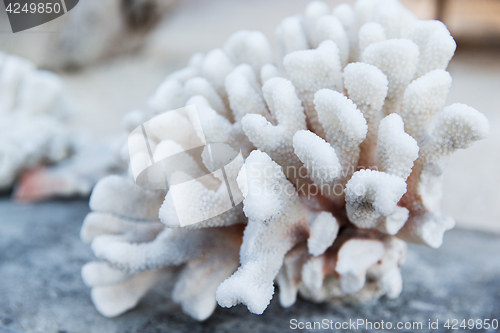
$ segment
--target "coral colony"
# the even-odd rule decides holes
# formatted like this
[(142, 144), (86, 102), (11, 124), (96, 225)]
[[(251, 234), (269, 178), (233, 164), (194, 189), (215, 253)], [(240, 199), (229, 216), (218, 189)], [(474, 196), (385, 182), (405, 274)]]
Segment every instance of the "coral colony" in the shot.
[[(60, 78), (52, 72), (36, 69), (35, 63), (20, 57), (0, 52), (0, 192), (6, 192), (13, 189), (13, 197), (20, 201), (36, 201), (53, 197), (88, 196), (99, 179), (113, 173), (122, 173), (126, 166), (122, 157), (113, 147), (115, 142), (107, 142), (97, 148), (84, 144), (69, 126), (69, 119), (78, 112), (74, 102)], [(121, 141), (118, 136), (114, 141)]]
[(60, 79), (53, 73), (37, 70), (34, 64), (29, 61), (19, 57), (5, 54), (0, 52), (0, 191), (9, 190), (19, 176), (27, 170), (43, 164), (52, 164), (60, 161), (68, 157), (72, 150), (72, 145), (69, 131), (66, 124), (66, 120), (74, 111), (74, 107)]
[[(442, 22), (418, 20), (396, 0), (360, 0), (352, 7), (344, 3), (332, 9), (322, 2), (310, 2), (304, 14), (285, 18), (275, 31), (281, 60), (276, 62), (269, 43), (262, 33), (255, 31), (240, 31), (232, 35), (223, 47), (192, 57), (187, 67), (169, 75), (150, 100), (151, 114), (133, 112), (124, 119), (131, 130), (155, 114), (193, 104), (197, 107), (207, 142), (225, 142), (244, 155), (244, 165), (227, 170), (228, 178), (234, 177), (244, 198), (242, 203), (221, 214), (198, 223), (182, 226), (175, 210), (189, 211), (200, 220), (209, 216), (223, 201), (221, 188), (227, 188), (218, 177), (195, 182), (184, 195), (184, 205), (173, 205), (171, 191), (144, 189), (136, 185), (132, 176), (107, 176), (96, 185), (90, 200), (91, 212), (84, 221), (81, 234), (99, 260), (85, 265), (82, 270), (84, 282), (92, 288), (91, 297), (98, 311), (106, 317), (116, 316), (134, 307), (148, 290), (168, 277), (177, 279), (172, 297), (187, 314), (198, 320), (208, 319), (217, 305), (228, 308), (243, 302), (251, 313), (262, 314), (272, 299), (277, 283), (281, 305), (288, 308), (294, 304), (298, 293), (306, 299), (317, 302), (332, 300), (367, 301), (385, 295), (390, 298), (398, 297), (402, 290), (400, 268), (404, 261), (407, 241), (439, 248), (445, 231), (454, 227), (454, 220), (439, 211), (442, 175), (448, 156), (458, 148), (468, 148), (474, 141), (486, 138), (489, 130), (488, 120), (475, 109), (463, 104), (444, 105), (452, 79), (445, 69), (457, 46)], [(170, 156), (189, 147), (200, 138), (186, 124), (188, 118), (178, 117), (177, 121), (161, 123), (149, 129), (154, 157)], [(185, 159), (185, 168), (195, 170), (199, 167), (194, 160)], [(142, 158), (131, 144), (131, 162)]]

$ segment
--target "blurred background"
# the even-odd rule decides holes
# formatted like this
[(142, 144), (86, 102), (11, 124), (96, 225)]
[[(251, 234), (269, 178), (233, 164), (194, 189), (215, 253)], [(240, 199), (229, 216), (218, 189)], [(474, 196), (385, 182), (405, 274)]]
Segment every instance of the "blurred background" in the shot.
[[(273, 45), (275, 28), (283, 18), (303, 11), (309, 0), (82, 0), (73, 11), (48, 23), (23, 32), (12, 34), (2, 3), (0, 3), (0, 50), (25, 57), (35, 62), (39, 67), (53, 70), (59, 74), (78, 104), (79, 112), (70, 123), (76, 128), (87, 128), (92, 142), (99, 142), (120, 133), (120, 122), (123, 115), (130, 110), (145, 108), (146, 102), (167, 74), (186, 65), (190, 55), (196, 52), (205, 52), (222, 45), (229, 35), (240, 29), (255, 29), (265, 33)], [(500, 175), (497, 171), (500, 163), (500, 40), (500, 0), (402, 0), (403, 4), (413, 11), (419, 19), (440, 19), (447, 25), (458, 45), (457, 51), (448, 68), (454, 80), (446, 105), (458, 102), (468, 104), (486, 115), (490, 122), (491, 132), (489, 139), (477, 143), (469, 149), (456, 152), (452, 157), (445, 175), (444, 196), (442, 206), (444, 212), (454, 217), (461, 227), (500, 233)], [(355, 3), (348, 0), (325, 0), (332, 8), (339, 3)], [(85, 2), (86, 15), (81, 14)]]

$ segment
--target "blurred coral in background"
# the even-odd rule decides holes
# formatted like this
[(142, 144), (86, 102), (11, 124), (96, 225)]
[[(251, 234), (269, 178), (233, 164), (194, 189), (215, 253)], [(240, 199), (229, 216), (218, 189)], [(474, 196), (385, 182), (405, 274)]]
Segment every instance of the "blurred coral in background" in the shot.
[[(77, 68), (95, 63), (100, 60), (114, 56), (135, 49), (144, 44), (146, 35), (159, 23), (173, 6), (177, 0), (83, 0), (78, 3), (77, 10), (73, 10), (58, 18), (28, 31), (29, 37), (19, 38), (19, 34), (0, 34), (0, 45), (3, 50), (25, 57), (33, 61), (41, 67), (54, 69)], [(3, 9), (0, 13), (0, 30), (9, 31), (6, 13)]]
[(76, 108), (63, 83), (57, 75), (46, 71), (38, 70), (32, 62), (14, 55), (8, 55), (0, 52), (0, 191), (5, 191), (11, 188), (18, 176), (27, 170), (43, 164), (57, 163), (71, 155), (74, 149), (67, 124), (68, 118), (74, 114)]

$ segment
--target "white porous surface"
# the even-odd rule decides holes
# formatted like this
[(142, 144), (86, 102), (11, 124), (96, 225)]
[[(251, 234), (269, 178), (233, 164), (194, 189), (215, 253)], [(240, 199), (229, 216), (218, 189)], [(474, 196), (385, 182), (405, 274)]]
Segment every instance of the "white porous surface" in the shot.
[[(224, 167), (222, 160), (201, 159), (213, 173), (165, 190), (134, 189), (130, 175), (110, 176), (100, 181), (90, 199), (92, 212), (81, 230), (84, 241), (92, 234), (91, 248), (98, 259), (131, 276), (130, 293), (124, 294), (127, 306), (119, 307), (110, 293), (98, 292), (102, 286), (91, 286), (95, 307), (106, 316), (113, 317), (129, 309), (157, 282), (156, 276), (181, 268), (172, 298), (184, 312), (197, 320), (206, 320), (216, 308), (216, 302), (225, 309), (243, 303), (251, 313), (264, 314), (278, 287), (284, 290), (279, 303), (292, 308), (299, 295), (313, 302), (367, 302), (383, 296), (396, 299), (402, 291), (401, 267), (405, 259), (406, 242), (422, 244), (435, 248), (442, 244), (445, 232), (455, 225), (454, 219), (441, 211), (443, 172), (452, 152), (489, 136), (489, 120), (473, 108), (462, 104), (445, 105), (452, 78), (445, 68), (454, 51), (454, 41), (441, 23), (421, 23), (396, 0), (359, 1), (352, 7), (346, 5), (327, 11), (328, 4), (313, 2), (300, 14), (286, 18), (276, 27), (277, 57), (266, 36), (258, 31), (244, 30), (231, 34), (222, 47), (195, 54), (186, 67), (168, 75), (149, 101), (152, 113), (143, 112), (150, 117), (182, 106), (197, 107), (200, 122), (191, 130), (192, 114), (148, 127), (150, 144), (158, 156), (214, 142), (223, 142), (242, 154), (241, 163), (228, 165), (225, 177), (209, 163)], [(147, 157), (132, 137), (131, 160), (146, 166)], [(232, 207), (227, 199), (226, 185), (239, 193), (242, 203)], [(181, 170), (171, 176), (174, 185), (188, 179), (186, 173)], [(207, 275), (203, 290), (194, 284), (203, 274)], [(110, 227), (96, 228), (96, 219), (107, 226), (106, 216), (110, 216)], [(196, 169), (192, 162), (185, 160), (189, 169)], [(127, 188), (126, 193), (120, 194), (119, 187)], [(158, 222), (165, 227), (159, 231)]]

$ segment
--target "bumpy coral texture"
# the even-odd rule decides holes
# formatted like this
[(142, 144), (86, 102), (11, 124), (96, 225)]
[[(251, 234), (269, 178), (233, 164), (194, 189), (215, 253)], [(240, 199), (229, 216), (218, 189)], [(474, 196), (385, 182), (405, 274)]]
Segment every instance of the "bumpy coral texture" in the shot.
[(53, 164), (65, 159), (72, 151), (70, 132), (67, 127), (66, 120), (74, 111), (74, 106), (65, 90), (61, 81), (55, 74), (45, 71), (37, 70), (32, 62), (19, 57), (5, 54), (0, 52), (0, 192), (10, 189), (20, 174), (27, 170), (43, 164)]
[[(230, 307), (243, 302), (252, 313), (262, 314), (275, 294), (275, 282), (278, 286), (281, 306), (292, 307), (298, 295), (317, 302), (330, 300), (365, 301), (385, 295), (395, 299), (402, 291), (400, 268), (405, 259), (406, 241), (440, 247), (445, 231), (454, 227), (454, 220), (439, 211), (442, 175), (448, 157), (455, 149), (465, 148), (488, 135), (488, 120), (473, 108), (460, 104), (443, 107), (452, 79), (445, 69), (457, 46), (446, 27), (439, 21), (419, 21), (396, 0), (359, 0), (353, 7), (343, 4), (332, 10), (322, 2), (311, 2), (303, 14), (284, 19), (276, 31), (281, 60), (275, 61), (268, 40), (258, 31), (241, 31), (231, 36), (222, 48), (193, 56), (187, 67), (169, 75), (150, 100), (150, 108), (157, 113), (193, 104), (197, 105), (207, 142), (227, 142), (237, 150), (241, 149), (246, 159), (236, 181), (244, 197), (243, 203), (216, 217), (185, 227), (180, 227), (167, 191), (144, 190), (136, 186), (130, 177), (113, 176), (103, 179), (95, 188), (90, 201), (92, 211), (84, 221), (81, 238), (90, 244), (98, 260), (83, 267), (83, 279), (92, 289), (92, 298), (100, 314), (112, 317), (134, 307), (145, 293), (163, 278), (178, 275), (172, 296), (187, 314), (198, 320), (209, 318), (216, 305)], [(178, 123), (158, 124), (151, 145), (155, 156), (171, 156), (199, 139), (186, 123), (188, 119), (179, 119)], [(217, 178), (199, 183), (185, 199), (215, 197), (223, 184)], [(148, 159), (131, 147), (132, 160)], [(192, 161), (186, 161), (186, 168), (200, 168)], [(214, 199), (203, 210), (220, 202)]]

